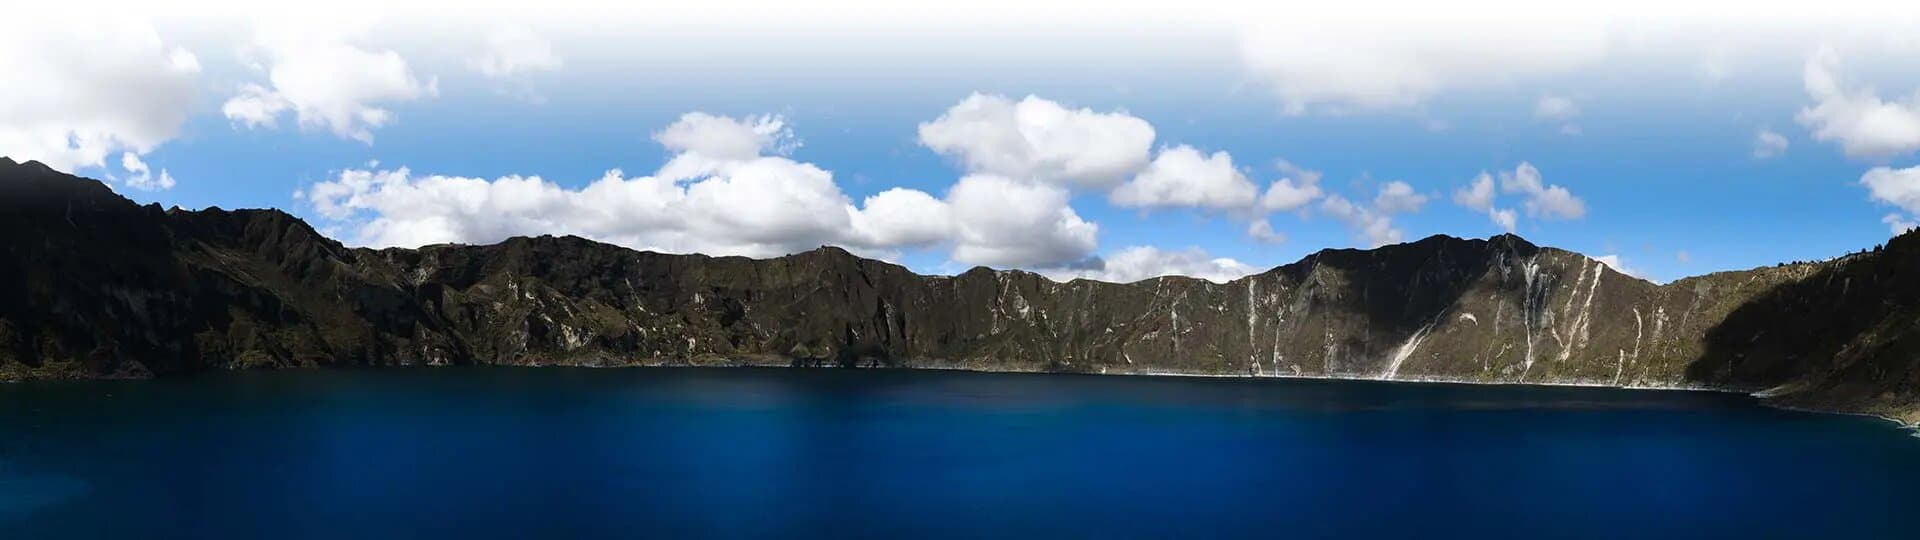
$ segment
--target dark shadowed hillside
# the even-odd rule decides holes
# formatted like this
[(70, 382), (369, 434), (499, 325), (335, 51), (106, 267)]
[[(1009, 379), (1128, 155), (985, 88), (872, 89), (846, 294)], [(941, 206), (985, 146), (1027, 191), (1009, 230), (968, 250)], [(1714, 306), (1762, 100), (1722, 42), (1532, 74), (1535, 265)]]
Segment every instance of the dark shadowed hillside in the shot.
[(641, 252), (573, 237), (516, 238), (494, 245), (375, 250), (345, 247), (279, 210), (168, 211), (135, 205), (98, 182), (57, 173), (38, 163), (0, 162), (0, 379), (156, 376), (221, 369), (370, 365), (732, 365), (929, 367), (991, 370), (1333, 377), (1770, 390), (1787, 403), (1913, 416), (1920, 379), (1920, 289), (1905, 277), (1920, 275), (1920, 240), (1909, 234), (1883, 249), (1824, 262), (1712, 274), (1661, 286), (1618, 273), (1591, 258), (1504, 235), (1482, 240), (1438, 236), (1372, 250), (1329, 250), (1225, 285), (1176, 276), (1123, 284), (1079, 280), (1061, 283), (1030, 273), (977, 268), (954, 276), (924, 276), (832, 247), (766, 260)]

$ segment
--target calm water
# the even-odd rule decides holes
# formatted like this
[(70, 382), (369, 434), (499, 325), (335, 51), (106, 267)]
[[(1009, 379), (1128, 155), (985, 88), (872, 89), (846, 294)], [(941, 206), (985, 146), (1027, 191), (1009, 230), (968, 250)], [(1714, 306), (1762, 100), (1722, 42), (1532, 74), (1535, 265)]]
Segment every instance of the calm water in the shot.
[(1920, 530), (1909, 518), (1920, 505), (1920, 440), (1882, 420), (1769, 410), (1740, 395), (1349, 382), (979, 374), (903, 371), (463, 368), (430, 370), (239, 373), (178, 380), (0, 385), (0, 535), (9, 538), (173, 537), (177, 538), (912, 537), (1129, 537), (1916, 538)]

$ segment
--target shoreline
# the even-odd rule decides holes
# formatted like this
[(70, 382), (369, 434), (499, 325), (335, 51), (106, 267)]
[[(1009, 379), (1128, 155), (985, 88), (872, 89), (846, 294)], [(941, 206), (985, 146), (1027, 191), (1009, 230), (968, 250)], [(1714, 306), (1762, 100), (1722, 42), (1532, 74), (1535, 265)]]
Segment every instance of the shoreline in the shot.
[(1622, 385), (1574, 381), (1491, 381), (1441, 377), (1416, 377), (1390, 378), (1295, 374), (1255, 375), (1169, 371), (1145, 371), (1097, 372), (997, 369), (939, 365), (884, 367), (799, 366), (774, 362), (755, 362), (745, 359), (728, 359), (744, 361), (715, 365), (686, 363), (645, 362), (622, 364), (562, 364), (552, 363), (510, 364), (358, 366), (336, 367), (306, 366), (266, 369), (215, 370), (180, 376), (146, 377), (40, 378), (0, 380), (0, 387), (12, 384), (40, 382), (139, 381), (192, 377), (208, 373), (278, 372), (294, 370), (331, 371), (336, 370), (430, 369), (467, 367), (540, 369), (545, 368), (614, 369), (679, 368), (712, 369), (783, 369), (936, 371), (991, 374), (1070, 375), (1112, 377), (1168, 377), (1217, 379), (1331, 381), (1373, 382), (1392, 384), (1430, 384), (1480, 386), (1582, 388), (1668, 392), (1705, 392), (1725, 394), (1739, 394), (1754, 398), (1758, 405), (1786, 411), (1868, 417), (1890, 422), (1920, 438), (1920, 421), (1909, 422), (1892, 415), (1873, 412), (1824, 409), (1778, 403), (1768, 397), (1769, 389), (1751, 391), (1702, 385)]

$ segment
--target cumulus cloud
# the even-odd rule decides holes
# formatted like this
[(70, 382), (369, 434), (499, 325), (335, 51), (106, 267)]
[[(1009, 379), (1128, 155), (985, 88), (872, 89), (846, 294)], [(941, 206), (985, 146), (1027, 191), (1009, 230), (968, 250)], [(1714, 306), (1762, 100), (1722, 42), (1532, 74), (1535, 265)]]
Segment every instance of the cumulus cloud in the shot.
[(515, 235), (572, 234), (641, 249), (764, 257), (802, 251), (828, 243), (881, 249), (900, 246), (853, 225), (860, 212), (834, 187), (825, 171), (781, 158), (764, 158), (729, 168), (724, 174), (698, 182), (682, 184), (652, 176), (629, 177), (615, 169), (581, 189), (568, 189), (539, 177), (509, 176), (492, 179), (413, 174), (409, 169), (343, 171), (337, 178), (308, 187), (302, 196), (323, 216), (348, 223), (353, 229), (349, 242), (379, 247), (455, 243), (493, 243)]
[(1330, 194), (1324, 197), (1320, 206), (1322, 212), (1339, 220), (1353, 231), (1356, 239), (1361, 240), (1371, 247), (1376, 247), (1401, 242), (1404, 238), (1403, 232), (1392, 223), (1392, 215), (1415, 212), (1426, 202), (1427, 197), (1416, 192), (1410, 185), (1400, 181), (1393, 181), (1381, 186), (1371, 205), (1354, 202), (1338, 194)]
[(172, 189), (177, 183), (169, 172), (163, 169), (159, 173), (157, 177), (153, 174), (148, 165), (137, 155), (131, 152), (122, 153), (121, 167), (130, 175), (122, 180), (127, 185), (133, 188), (148, 191), (158, 191)]
[(1051, 278), (1063, 280), (1081, 278), (1118, 283), (1129, 283), (1155, 277), (1175, 275), (1193, 277), (1219, 283), (1223, 283), (1257, 272), (1255, 268), (1230, 258), (1214, 258), (1198, 247), (1175, 251), (1163, 250), (1148, 246), (1132, 246), (1106, 257), (1090, 261), (1089, 267), (1046, 272)]
[(1261, 199), (1261, 208), (1268, 211), (1287, 212), (1302, 208), (1323, 195), (1323, 190), (1318, 185), (1322, 175), (1319, 171), (1305, 169), (1285, 160), (1278, 160), (1276, 166), (1284, 176), (1271, 183)]
[(562, 67), (562, 60), (553, 50), (550, 42), (525, 27), (517, 26), (503, 26), (490, 31), (486, 39), (486, 48), (480, 55), (469, 60), (469, 66), (488, 78), (504, 79), (533, 72), (557, 70)]
[(1898, 169), (1883, 167), (1874, 167), (1860, 178), (1860, 184), (1867, 187), (1873, 200), (1895, 206), (1911, 212), (1920, 212), (1920, 166)]
[(1005, 267), (1051, 268), (1067, 266), (1086, 258), (1096, 247), (1097, 225), (1084, 220), (1068, 205), (1069, 193), (1058, 186), (988, 174), (975, 174), (961, 178), (947, 194), (955, 220), (956, 233), (951, 258), (960, 263)]
[(892, 188), (863, 199), (860, 211), (850, 213), (853, 230), (859, 233), (858, 240), (861, 245), (885, 247), (934, 245), (953, 237), (956, 225), (951, 205), (923, 191), (905, 188)]
[(1401, 181), (1391, 181), (1381, 187), (1379, 192), (1374, 200), (1373, 207), (1381, 212), (1392, 213), (1404, 213), (1417, 212), (1428, 200), (1427, 196), (1419, 193), (1408, 183)]
[(1315, 183), (1299, 182), (1292, 178), (1284, 177), (1270, 184), (1266, 193), (1261, 199), (1261, 208), (1271, 211), (1283, 212), (1296, 210), (1305, 206), (1323, 195), (1322, 189)]
[(1880, 159), (1906, 154), (1920, 148), (1920, 89), (1901, 101), (1883, 101), (1874, 88), (1847, 88), (1838, 76), (1839, 56), (1832, 48), (1821, 48), (1805, 62), (1803, 78), (1806, 91), (1814, 103), (1798, 112), (1797, 121), (1810, 129), (1815, 140), (1839, 143), (1848, 157)]
[(652, 136), (654, 140), (676, 154), (658, 174), (669, 179), (687, 179), (710, 174), (721, 165), (750, 159), (768, 153), (785, 155), (801, 146), (781, 117), (765, 115), (737, 119), (694, 111), (684, 115), (677, 121)]
[[(1521, 206), (1532, 219), (1567, 220), (1584, 218), (1586, 210), (1584, 202), (1564, 187), (1545, 183), (1539, 170), (1527, 162), (1521, 162), (1513, 171), (1499, 171), (1499, 191), (1523, 196)], [(1456, 204), (1474, 211), (1486, 214), (1490, 221), (1510, 233), (1517, 231), (1518, 214), (1514, 209), (1497, 207), (1497, 198), (1495, 176), (1482, 171), (1467, 185), (1456, 190), (1452, 198)]]
[(107, 167), (107, 158), (118, 151), (144, 154), (177, 136), (196, 97), (195, 85), (201, 68), (196, 57), (184, 49), (166, 44), (150, 24), (109, 15), (81, 20), (52, 20), (12, 17), (0, 22), (0, 70), (9, 76), (0, 93), (0, 154), (19, 160), (38, 160), (56, 169), (71, 171), (81, 167)]
[(493, 179), (417, 174), (408, 169), (350, 169), (298, 193), (317, 213), (349, 233), (348, 242), (376, 246), (414, 246), (437, 243), (488, 243), (519, 235), (572, 234), (639, 249), (764, 257), (803, 251), (822, 245), (839, 245), (870, 256), (886, 256), (901, 249), (950, 245), (956, 262), (1012, 267), (1053, 268), (1084, 260), (1095, 250), (1097, 226), (1080, 218), (1069, 205), (1066, 189), (1054, 185), (991, 175), (969, 175), (954, 185), (944, 199), (916, 190), (895, 187), (855, 203), (836, 185), (831, 171), (773, 154), (789, 137), (779, 117), (728, 118), (691, 112), (655, 135), (658, 142), (678, 153), (654, 175), (630, 176), (617, 169), (579, 189), (567, 188), (539, 177), (506, 176)]
[[(1323, 197), (1324, 193), (1319, 184), (1322, 174), (1318, 171), (1305, 169), (1285, 160), (1276, 160), (1276, 167), (1282, 173), (1282, 177), (1270, 183), (1257, 204), (1256, 212), (1290, 212), (1306, 208), (1311, 203)], [(1275, 229), (1267, 218), (1256, 218), (1248, 224), (1247, 234), (1257, 242), (1269, 244), (1285, 243), (1287, 235)]]
[(1502, 191), (1521, 194), (1525, 199), (1522, 204), (1528, 216), (1533, 218), (1570, 220), (1584, 218), (1586, 211), (1584, 202), (1562, 186), (1545, 184), (1540, 171), (1529, 163), (1523, 161), (1512, 171), (1501, 171), (1500, 176)]
[(302, 195), (324, 217), (354, 224), (352, 241), (375, 246), (413, 246), (435, 243), (487, 243), (518, 235), (573, 234), (642, 249), (734, 255), (769, 256), (801, 251), (828, 243), (879, 251), (932, 243), (943, 239), (946, 215), (941, 203), (926, 195), (897, 190), (869, 196), (864, 207), (854, 205), (839, 189), (830, 172), (812, 165), (722, 144), (714, 125), (779, 125), (778, 120), (746, 122), (691, 113), (662, 132), (661, 141), (684, 156), (707, 150), (701, 177), (629, 176), (616, 169), (581, 189), (568, 189), (539, 177), (509, 176), (492, 179), (413, 174), (409, 169), (343, 171), (337, 178), (308, 187)]
[(1757, 159), (1768, 159), (1782, 154), (1789, 148), (1789, 141), (1782, 135), (1769, 129), (1761, 129), (1755, 136), (1752, 156)]
[(1068, 184), (1077, 187), (1107, 189), (1121, 183), (1146, 166), (1156, 132), (1148, 122), (1123, 112), (1099, 113), (1087, 108), (1073, 109), (1031, 95), (1017, 102), (1003, 96), (974, 93), (954, 105), (937, 119), (918, 125), (919, 144), (961, 163), (969, 172)]
[(1869, 190), (1869, 196), (1871, 200), (1896, 207), (1906, 212), (1909, 217), (1904, 217), (1898, 213), (1887, 214), (1881, 221), (1888, 225), (1894, 234), (1900, 234), (1911, 228), (1915, 220), (1910, 215), (1920, 214), (1920, 166), (1897, 169), (1882, 166), (1873, 168), (1863, 175), (1859, 182)]
[(1474, 211), (1487, 214), (1491, 221), (1510, 233), (1517, 231), (1517, 215), (1512, 209), (1495, 208), (1496, 191), (1494, 178), (1489, 174), (1483, 171), (1467, 186), (1454, 191), (1453, 198), (1455, 203)]
[(1287, 236), (1283, 233), (1274, 229), (1269, 220), (1263, 218), (1252, 221), (1249, 225), (1246, 233), (1252, 238), (1258, 242), (1266, 244), (1279, 244), (1283, 243), (1287, 240)]
[(1489, 220), (1509, 233), (1513, 233), (1517, 231), (1517, 215), (1515, 211), (1511, 209), (1490, 209), (1488, 212)]
[(1913, 219), (1903, 216), (1898, 213), (1889, 213), (1882, 218), (1882, 223), (1888, 225), (1891, 234), (1897, 236), (1910, 231), (1920, 226)]
[(325, 129), (338, 136), (372, 144), (372, 131), (393, 122), (394, 115), (387, 105), (437, 95), (437, 80), (415, 77), (406, 60), (392, 50), (374, 50), (358, 45), (353, 34), (334, 33), (296, 25), (260, 29), (256, 34), (256, 47), (265, 58), (266, 84), (246, 83), (222, 107), (223, 114), (236, 124), (251, 128), (274, 127), (282, 114), (291, 112), (303, 128)]
[(1259, 190), (1233, 163), (1227, 152), (1214, 152), (1210, 156), (1190, 146), (1183, 145), (1161, 150), (1153, 162), (1131, 180), (1115, 188), (1109, 195), (1114, 204), (1125, 207), (1192, 207), (1216, 209), (1244, 209), (1253, 207), (1259, 196)]
[(1487, 211), (1492, 209), (1496, 196), (1493, 178), (1489, 174), (1482, 172), (1467, 186), (1455, 191), (1453, 199), (1457, 204), (1476, 211)]
[(1242, 59), (1249, 71), (1271, 83), (1286, 112), (1373, 110), (1417, 107), (1434, 95), (1445, 90), (1494, 84), (1529, 76), (1564, 72), (1601, 56), (1606, 51), (1606, 34), (1598, 24), (1520, 24), (1462, 21), (1440, 24), (1410, 19), (1396, 21), (1389, 19), (1316, 20), (1278, 17), (1244, 28), (1240, 35)]

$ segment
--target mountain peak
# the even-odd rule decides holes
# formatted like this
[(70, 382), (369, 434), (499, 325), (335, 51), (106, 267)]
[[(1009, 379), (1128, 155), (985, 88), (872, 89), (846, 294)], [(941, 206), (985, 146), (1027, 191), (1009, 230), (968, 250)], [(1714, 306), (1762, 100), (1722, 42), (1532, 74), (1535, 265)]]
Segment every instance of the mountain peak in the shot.
[[(651, 255), (574, 236), (514, 237), (490, 246), (439, 245), (419, 249), (351, 250), (326, 239), (296, 217), (274, 210), (163, 210), (135, 205), (100, 183), (9, 160), (0, 163), (0, 254), (0, 332), (0, 379), (58, 376), (136, 376), (269, 366), (438, 364), (627, 365), (725, 363), (921, 367), (1037, 371), (1315, 376), (1578, 384), (1770, 386), (1827, 376), (1826, 361), (1844, 354), (1873, 369), (1836, 375), (1864, 390), (1826, 395), (1823, 400), (1919, 391), (1879, 372), (1920, 373), (1908, 339), (1906, 316), (1920, 300), (1908, 281), (1920, 235), (1901, 236), (1886, 248), (1835, 263), (1714, 275), (1669, 286), (1616, 279), (1590, 262), (1507, 233), (1479, 240), (1442, 235), (1371, 249), (1329, 249), (1225, 287), (1197, 279), (1157, 279), (1095, 287), (1053, 287), (1037, 273), (973, 268), (953, 278), (928, 277), (830, 245), (772, 260), (696, 255)], [(1804, 326), (1822, 328), (1823, 340), (1802, 340)]]

